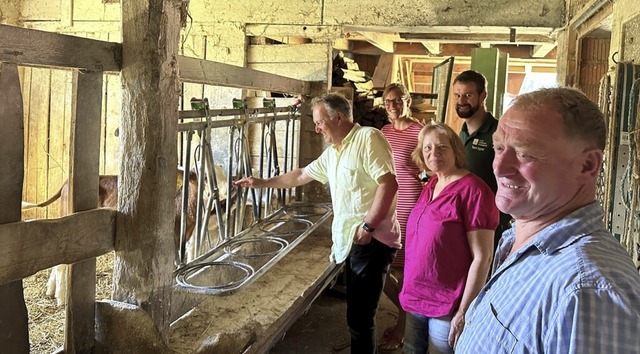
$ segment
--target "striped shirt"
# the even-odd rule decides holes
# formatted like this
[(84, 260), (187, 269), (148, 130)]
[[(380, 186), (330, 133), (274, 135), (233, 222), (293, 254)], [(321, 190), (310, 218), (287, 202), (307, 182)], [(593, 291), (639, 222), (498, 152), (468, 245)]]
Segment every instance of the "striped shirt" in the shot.
[(418, 166), (411, 160), (411, 154), (417, 145), (418, 141), (418, 136), (423, 126), (417, 122), (413, 122), (406, 128), (402, 130), (397, 129), (391, 124), (385, 125), (381, 130), (388, 141), (392, 149), (397, 182), (398, 182), (397, 203), (396, 210), (401, 232), (401, 242), (403, 246), (397, 253), (392, 265), (395, 267), (404, 267), (405, 254), (404, 250), (407, 220), (422, 190), (422, 184), (417, 176), (420, 172)]
[(603, 225), (603, 210), (597, 202), (593, 202), (540, 231), (532, 241), (507, 258), (515, 238), (514, 228), (504, 233), (494, 260), (493, 275), (471, 305), (466, 315), (465, 327), (456, 349), (456, 353), (594, 353), (619, 354), (640, 353), (640, 277), (628, 254)]

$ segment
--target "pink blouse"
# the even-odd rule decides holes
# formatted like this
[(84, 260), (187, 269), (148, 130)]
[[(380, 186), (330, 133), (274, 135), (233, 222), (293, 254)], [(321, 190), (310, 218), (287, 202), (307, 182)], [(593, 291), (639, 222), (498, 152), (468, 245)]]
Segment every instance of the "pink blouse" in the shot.
[(400, 295), (400, 302), (404, 310), (430, 317), (439, 317), (453, 314), (460, 304), (472, 258), (470, 247), (467, 238), (467, 232), (482, 229), (495, 230), (499, 221), (499, 214), (494, 201), (494, 195), (486, 183), (472, 173), (468, 174), (446, 186), (437, 197), (431, 200), (438, 177), (434, 175), (425, 186), (409, 217), (407, 225), (405, 270), (403, 288)]

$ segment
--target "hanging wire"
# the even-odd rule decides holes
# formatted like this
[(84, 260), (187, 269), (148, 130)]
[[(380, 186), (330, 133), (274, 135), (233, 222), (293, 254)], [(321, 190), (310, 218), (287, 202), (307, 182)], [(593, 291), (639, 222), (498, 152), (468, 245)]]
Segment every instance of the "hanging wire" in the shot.
[(627, 165), (623, 173), (619, 186), (621, 193), (621, 199), (624, 206), (627, 210), (626, 226), (620, 240), (621, 243), (631, 255), (637, 252), (637, 245), (640, 241), (638, 233), (638, 221), (640, 218), (640, 214), (638, 210), (638, 196), (640, 184), (637, 159), (638, 159), (637, 148), (637, 141), (638, 131), (636, 128), (636, 119), (638, 100), (638, 95), (637, 90), (640, 79), (635, 79), (631, 87), (630, 98), (629, 113), (627, 117), (628, 137), (629, 148)]

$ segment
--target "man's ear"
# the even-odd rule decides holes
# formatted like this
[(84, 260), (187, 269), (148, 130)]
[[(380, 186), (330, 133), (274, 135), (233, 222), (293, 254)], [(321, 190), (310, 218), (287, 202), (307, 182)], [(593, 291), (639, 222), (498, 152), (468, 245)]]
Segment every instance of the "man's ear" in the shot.
[(488, 93), (486, 90), (482, 92), (479, 97), (481, 103), (485, 102), (486, 99), (488, 95)]
[(583, 160), (582, 169), (581, 173), (585, 176), (592, 177), (597, 177), (602, 167), (603, 159), (603, 152), (599, 149), (590, 148), (584, 151), (583, 154)]

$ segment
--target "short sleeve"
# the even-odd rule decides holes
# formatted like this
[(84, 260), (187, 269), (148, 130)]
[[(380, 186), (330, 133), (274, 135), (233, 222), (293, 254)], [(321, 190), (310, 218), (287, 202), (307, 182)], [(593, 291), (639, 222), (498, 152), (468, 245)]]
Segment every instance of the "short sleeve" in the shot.
[(465, 221), (464, 219), (466, 231), (483, 230), (496, 230), (499, 223), (499, 212), (495, 204), (495, 197), (488, 185), (477, 176), (472, 175), (471, 182), (463, 202)]
[(313, 179), (325, 185), (328, 181), (328, 173), (327, 169), (329, 156), (328, 156), (330, 148), (326, 148), (323, 152), (318, 158), (307, 165), (304, 170), (307, 175)]
[(372, 128), (368, 134), (368, 148), (366, 154), (367, 163), (365, 163), (364, 167), (371, 178), (377, 181), (379, 177), (389, 173), (395, 174), (393, 163), (392, 150), (387, 140), (381, 132)]

